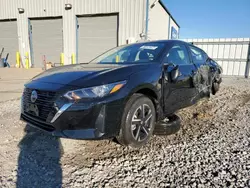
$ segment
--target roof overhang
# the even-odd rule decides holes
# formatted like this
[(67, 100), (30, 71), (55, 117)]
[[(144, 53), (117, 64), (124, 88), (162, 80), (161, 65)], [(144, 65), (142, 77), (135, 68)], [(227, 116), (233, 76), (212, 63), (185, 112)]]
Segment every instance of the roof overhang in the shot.
[(159, 2), (160, 4), (169, 15), (171, 19), (175, 22), (176, 25), (180, 28), (179, 24), (178, 24), (169, 11), (163, 2), (163, 0), (159, 0)]

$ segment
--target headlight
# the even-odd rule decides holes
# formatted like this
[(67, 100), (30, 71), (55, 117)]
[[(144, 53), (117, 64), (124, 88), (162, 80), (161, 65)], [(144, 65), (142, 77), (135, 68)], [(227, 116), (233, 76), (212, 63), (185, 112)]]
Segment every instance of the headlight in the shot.
[(122, 82), (118, 82), (110, 84), (98, 86), (87, 88), (80, 89), (72, 91), (67, 92), (64, 96), (65, 97), (71, 100), (77, 100), (85, 98), (98, 98), (103, 97), (109, 94), (114, 93), (121, 89), (126, 83), (126, 81), (120, 81)]

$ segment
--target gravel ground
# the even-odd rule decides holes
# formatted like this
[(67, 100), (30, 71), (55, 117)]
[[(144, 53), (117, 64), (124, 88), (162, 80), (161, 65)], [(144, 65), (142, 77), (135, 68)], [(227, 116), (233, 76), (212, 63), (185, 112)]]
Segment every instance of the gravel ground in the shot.
[(225, 78), (221, 90), (217, 95), (205, 100), (194, 106), (180, 111), (179, 114), (182, 119), (182, 128), (178, 133), (168, 136), (154, 136), (145, 147), (138, 149), (125, 148), (109, 140), (99, 141), (85, 141), (62, 139), (55, 138), (37, 130), (30, 128), (19, 120), (19, 100), (0, 102), (0, 187), (100, 187), (250, 187), (250, 80)]

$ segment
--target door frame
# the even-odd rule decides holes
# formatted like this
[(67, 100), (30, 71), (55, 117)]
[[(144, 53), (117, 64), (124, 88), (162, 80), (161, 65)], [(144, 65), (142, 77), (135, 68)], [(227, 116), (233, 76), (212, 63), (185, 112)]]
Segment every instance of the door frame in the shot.
[[(15, 17), (14, 19), (10, 18), (11, 19), (0, 19), (0, 23), (16, 22), (16, 28), (17, 34), (16, 32), (17, 42), (17, 51), (20, 52), (20, 45), (22, 45), (18, 43), (20, 42), (19, 39), (18, 34), (19, 36), (18, 29), (18, 21)], [(11, 65), (16, 65), (16, 54), (14, 54), (15, 60), (13, 64)], [(0, 50), (2, 50), (2, 48), (6, 48), (4, 46), (0, 46)]]
[[(166, 105), (164, 94), (165, 89), (166, 85), (165, 77), (166, 73), (164, 69), (164, 59), (167, 54), (171, 48), (175, 45), (179, 45), (178, 44), (183, 46), (186, 50), (188, 55), (188, 57), (190, 64), (186, 64), (189, 65), (193, 65), (193, 66), (197, 71), (197, 66), (194, 64), (188, 47), (186, 43), (185, 42), (177, 41), (171, 41), (167, 46), (166, 44), (166, 49), (164, 51), (160, 60), (162, 65), (162, 95), (163, 112), (165, 114), (166, 114), (165, 105)], [(171, 111), (170, 115), (172, 113)], [(168, 113), (167, 115), (169, 115)]]
[(63, 37), (64, 39), (63, 34), (63, 16), (57, 16), (53, 17), (28, 17), (28, 33), (30, 49), (30, 56), (31, 58), (30, 65), (33, 66), (35, 65), (34, 58), (33, 40), (32, 31), (32, 26), (31, 21), (34, 20), (54, 20), (61, 19), (62, 21), (62, 29), (61, 27), (62, 31), (62, 53), (64, 53), (64, 42)]

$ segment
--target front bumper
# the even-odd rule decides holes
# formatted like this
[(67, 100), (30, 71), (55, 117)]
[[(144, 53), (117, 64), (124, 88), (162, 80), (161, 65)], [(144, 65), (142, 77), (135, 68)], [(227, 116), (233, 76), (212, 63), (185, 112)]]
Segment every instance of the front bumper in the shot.
[(94, 104), (90, 102), (88, 103), (76, 103), (72, 104), (56, 118), (52, 121), (46, 122), (42, 121), (37, 118), (26, 113), (22, 111), (21, 116), (21, 120), (25, 121), (30, 125), (37, 128), (47, 132), (54, 136), (66, 138), (79, 139), (103, 139), (113, 137), (119, 133), (122, 115), (124, 107), (124, 99), (119, 99), (114, 101), (108, 102), (98, 102)]

